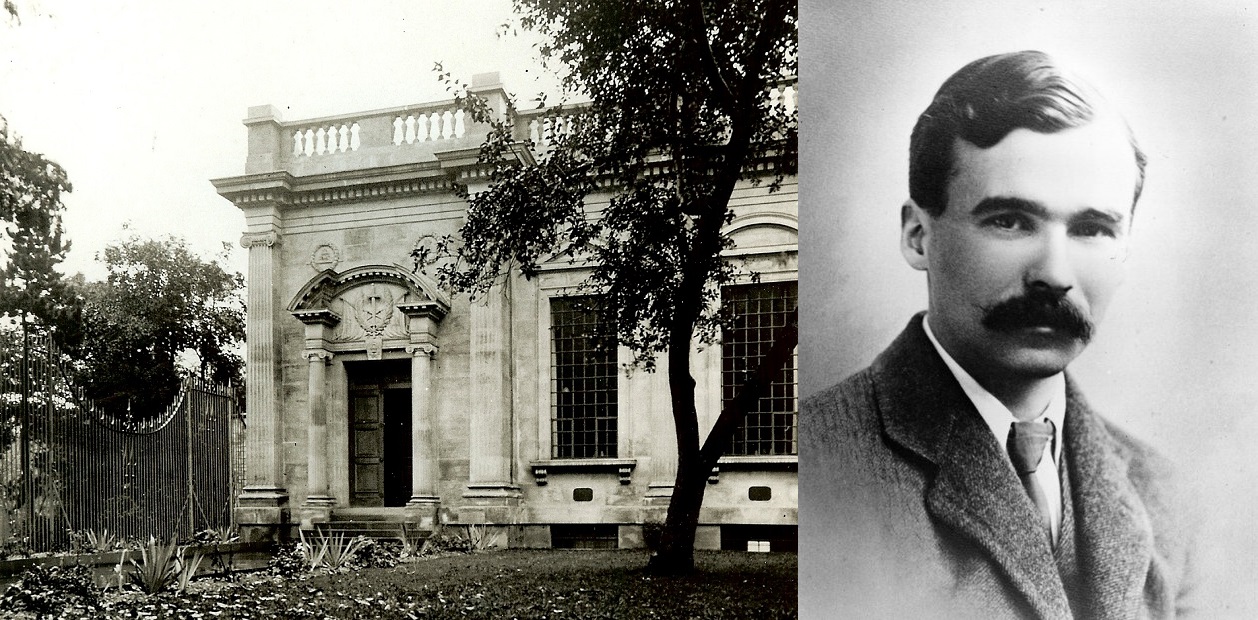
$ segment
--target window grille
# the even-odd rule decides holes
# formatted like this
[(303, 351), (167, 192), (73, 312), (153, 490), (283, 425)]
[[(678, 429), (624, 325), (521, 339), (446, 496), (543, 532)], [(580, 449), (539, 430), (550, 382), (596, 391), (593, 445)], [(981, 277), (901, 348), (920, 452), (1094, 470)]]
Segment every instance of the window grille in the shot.
[[(733, 400), (748, 376), (756, 372), (762, 359), (770, 350), (779, 329), (785, 326), (791, 311), (797, 306), (797, 282), (780, 282), (725, 287), (722, 292), (724, 306), (733, 320), (723, 331), (722, 346), (722, 405)], [(766, 393), (736, 429), (728, 455), (797, 455), (797, 422), (798, 418), (797, 373), (797, 348), (792, 354), (779, 376), (770, 383)]]
[(551, 454), (552, 458), (613, 458), (617, 456), (617, 368), (615, 331), (600, 320), (598, 309), (599, 298), (595, 296), (551, 298), (551, 342), (552, 348), (551, 379)]

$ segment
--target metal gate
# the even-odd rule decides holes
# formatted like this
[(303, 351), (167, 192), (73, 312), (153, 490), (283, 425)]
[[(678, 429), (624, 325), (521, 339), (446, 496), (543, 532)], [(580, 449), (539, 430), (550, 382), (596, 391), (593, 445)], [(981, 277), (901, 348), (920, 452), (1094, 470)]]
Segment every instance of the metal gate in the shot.
[(237, 415), (231, 389), (194, 378), (186, 379), (177, 397), (162, 414), (142, 422), (121, 421), (100, 412), (72, 381), (71, 361), (62, 357), (47, 337), (9, 333), (0, 336), (0, 544), (9, 543), (44, 551), (67, 547), (71, 531), (106, 530), (117, 537), (188, 537), (199, 530), (230, 525), (232, 512), (231, 417)]

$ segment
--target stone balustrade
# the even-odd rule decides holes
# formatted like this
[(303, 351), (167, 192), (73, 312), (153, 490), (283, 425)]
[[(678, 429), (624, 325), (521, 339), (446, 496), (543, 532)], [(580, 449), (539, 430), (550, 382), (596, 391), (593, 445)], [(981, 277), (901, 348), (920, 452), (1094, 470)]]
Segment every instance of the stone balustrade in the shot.
[[(436, 160), (439, 154), (477, 149), (490, 128), (476, 121), (453, 100), (435, 102), (367, 112), (288, 122), (283, 121), (273, 106), (250, 108), (250, 117), (244, 122), (249, 128), (249, 156), (246, 166), (247, 173), (283, 171), (299, 176)], [(550, 150), (557, 138), (572, 131), (588, 113), (587, 105), (578, 104), (557, 108), (514, 112), (515, 140), (532, 143), (535, 154), (540, 155)], [(491, 109), (502, 115), (506, 110), (506, 95), (495, 73), (474, 75), (471, 91), (487, 99)], [(789, 78), (774, 85), (766, 92), (770, 104), (788, 115), (796, 112), (797, 80)]]

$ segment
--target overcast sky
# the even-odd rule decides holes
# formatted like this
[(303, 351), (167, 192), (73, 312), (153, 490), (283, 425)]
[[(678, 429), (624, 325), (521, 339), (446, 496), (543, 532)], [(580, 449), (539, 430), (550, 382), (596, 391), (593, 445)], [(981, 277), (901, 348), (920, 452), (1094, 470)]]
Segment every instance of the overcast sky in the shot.
[(537, 66), (530, 35), (497, 37), (498, 26), (512, 19), (509, 0), (359, 0), (351, 3), (326, 0), (216, 0), (199, 4), (156, 0), (18, 0), (22, 24), (0, 26), (0, 110), (29, 150), (40, 152), (65, 167), (75, 188), (66, 200), (65, 228), (74, 245), (63, 270), (103, 277), (94, 257), (108, 242), (125, 237), (124, 223), (143, 236), (179, 235), (208, 256), (221, 250), (222, 241), (233, 244), (232, 268), (246, 270), (245, 253), (236, 245), (244, 226), (240, 211), (216, 194), (208, 179), (243, 174), (247, 133), (241, 122), (249, 105), (274, 104), (288, 120), (398, 106), (448, 98), (431, 68), (438, 61), (466, 82), (475, 73), (499, 71), (507, 88), (527, 99), (543, 89), (554, 93), (554, 81)]

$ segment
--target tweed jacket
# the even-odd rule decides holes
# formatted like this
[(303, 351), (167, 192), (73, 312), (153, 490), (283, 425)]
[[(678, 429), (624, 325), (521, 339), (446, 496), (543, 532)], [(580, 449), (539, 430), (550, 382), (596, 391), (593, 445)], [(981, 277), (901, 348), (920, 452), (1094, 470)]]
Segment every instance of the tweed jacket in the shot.
[(801, 618), (1085, 618), (1114, 619), (1186, 617), (1197, 608), (1196, 520), (1190, 519), (1168, 461), (1092, 412), (1068, 376), (1063, 441), (1074, 526), (1076, 582), (1068, 597), (1054, 552), (1039, 526), (1034, 507), (1009, 464), (1007, 456), (925, 335), (920, 313), (870, 367), (805, 402), (801, 409), (800, 518)]

